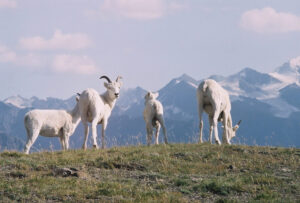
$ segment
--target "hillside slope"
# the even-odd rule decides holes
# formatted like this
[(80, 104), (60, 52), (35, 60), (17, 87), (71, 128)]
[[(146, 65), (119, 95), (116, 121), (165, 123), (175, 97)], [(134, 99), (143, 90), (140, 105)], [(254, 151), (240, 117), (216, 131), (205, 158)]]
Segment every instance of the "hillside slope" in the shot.
[(300, 200), (300, 170), (299, 166), (300, 160), (300, 149), (290, 148), (258, 147), (240, 146), (212, 145), (206, 144), (178, 144), (153, 146), (149, 147), (144, 146), (111, 148), (104, 150), (72, 150), (64, 152), (44, 152), (27, 155), (16, 152), (4, 152), (0, 154), (0, 201), (47, 202), (69, 201), (74, 202), (114, 201), (119, 202), (147, 202), (151, 201), (160, 202), (195, 202), (199, 201), (210, 202), (231, 200), (240, 201), (250, 201), (254, 200), (265, 201), (295, 202)]

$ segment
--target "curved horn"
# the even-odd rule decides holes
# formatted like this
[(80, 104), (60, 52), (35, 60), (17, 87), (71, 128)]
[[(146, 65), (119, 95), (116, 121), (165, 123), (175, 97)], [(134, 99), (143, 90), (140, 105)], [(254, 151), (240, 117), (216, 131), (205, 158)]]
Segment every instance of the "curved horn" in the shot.
[(78, 93), (76, 94), (79, 96), (82, 94)]
[(120, 79), (122, 79), (122, 76), (118, 76), (116, 80), (116, 82), (119, 82)]
[(238, 120), (240, 121), (236, 124), (239, 126), (242, 120)]
[(112, 83), (111, 80), (106, 76), (104, 75), (99, 78), (102, 79), (104, 78), (105, 79), (110, 83)]

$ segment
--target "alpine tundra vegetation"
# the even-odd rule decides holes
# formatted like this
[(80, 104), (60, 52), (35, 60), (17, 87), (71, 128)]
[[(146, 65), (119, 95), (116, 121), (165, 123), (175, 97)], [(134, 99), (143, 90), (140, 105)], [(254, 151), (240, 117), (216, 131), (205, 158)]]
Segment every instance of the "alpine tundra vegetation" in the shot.
[(300, 149), (292, 148), (244, 146), (240, 145), (213, 145), (205, 143), (202, 144), (177, 144), (144, 146), (114, 147), (109, 149), (99, 150), (92, 149), (34, 153), (27, 155), (14, 151), (0, 153), (0, 202), (144, 202), (298, 202), (300, 187)]

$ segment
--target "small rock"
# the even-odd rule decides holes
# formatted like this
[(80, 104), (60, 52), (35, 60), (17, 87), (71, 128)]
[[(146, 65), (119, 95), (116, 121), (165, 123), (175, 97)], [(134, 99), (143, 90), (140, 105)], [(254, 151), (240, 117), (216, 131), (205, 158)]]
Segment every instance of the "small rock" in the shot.
[(53, 175), (56, 176), (68, 177), (71, 176), (79, 177), (79, 174), (77, 169), (75, 168), (55, 168), (53, 171)]
[(20, 178), (21, 179), (26, 177), (28, 176), (24, 173), (17, 171), (12, 171), (14, 172), (9, 172), (7, 175), (7, 176), (15, 178)]
[(286, 172), (291, 172), (291, 170), (287, 168), (282, 168), (281, 171)]
[(235, 166), (231, 165), (230, 166), (229, 164), (228, 169), (233, 170), (235, 169)]

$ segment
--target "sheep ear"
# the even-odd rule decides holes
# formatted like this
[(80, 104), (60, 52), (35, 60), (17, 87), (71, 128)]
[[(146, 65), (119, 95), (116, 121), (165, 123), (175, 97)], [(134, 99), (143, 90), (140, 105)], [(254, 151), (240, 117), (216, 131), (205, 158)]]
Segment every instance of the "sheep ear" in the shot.
[(237, 131), (237, 130), (239, 127), (240, 126), (236, 125), (233, 127), (233, 131)]
[(120, 82), (120, 79), (124, 78), (122, 76), (118, 76), (116, 79), (116, 82)]
[(117, 82), (120, 84), (120, 88), (123, 84), (123, 82), (122, 81)]
[(109, 84), (106, 82), (104, 82), (104, 86), (108, 89), (109, 88)]
[(233, 131), (237, 131), (237, 129), (238, 129), (241, 122), (241, 120), (233, 127)]

